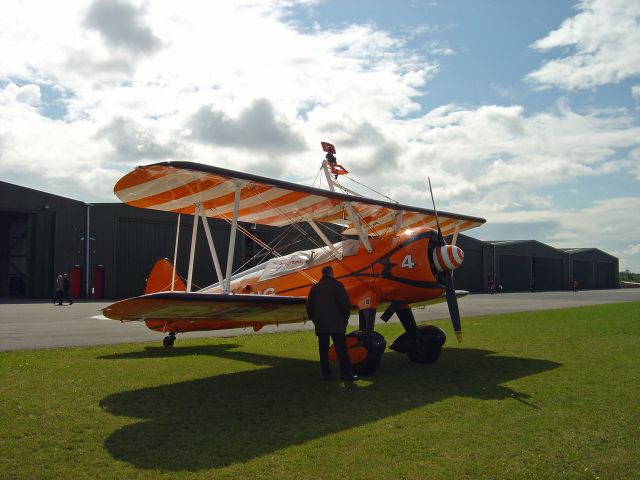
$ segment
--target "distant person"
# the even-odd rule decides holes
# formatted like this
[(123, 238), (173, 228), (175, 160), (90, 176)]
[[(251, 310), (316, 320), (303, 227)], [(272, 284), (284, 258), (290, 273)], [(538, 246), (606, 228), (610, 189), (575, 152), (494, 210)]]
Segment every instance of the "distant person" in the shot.
[(576, 293), (578, 289), (578, 281), (574, 278), (570, 280), (570, 287), (573, 292)]
[(495, 283), (493, 277), (490, 275), (488, 275), (488, 290), (490, 294), (494, 294), (495, 292)]
[(337, 179), (338, 175), (335, 171), (335, 167), (337, 164), (337, 160), (335, 156), (329, 151), (326, 155), (325, 158), (328, 164), (330, 169), (334, 174), (334, 179)]
[(352, 374), (350, 363), (346, 348), (345, 334), (350, 312), (350, 301), (347, 293), (342, 283), (335, 279), (332, 266), (325, 266), (322, 270), (322, 279), (311, 288), (306, 304), (307, 317), (315, 324), (315, 332), (318, 338), (318, 344), (322, 378), (330, 381), (333, 377), (330, 369), (328, 356), (329, 348), (329, 339), (332, 338), (340, 366), (342, 381), (353, 382), (357, 377)]
[(67, 300), (69, 303), (69, 305), (71, 305), (75, 302), (70, 298), (70, 291), (71, 283), (68, 274), (64, 273), (66, 274), (63, 274), (63, 298)]
[(326, 157), (325, 157), (328, 163), (334, 165), (338, 164), (337, 163), (337, 160), (335, 156), (330, 152), (327, 152)]
[(53, 303), (56, 305), (62, 306), (63, 297), (64, 293), (64, 280), (62, 274), (59, 274), (56, 279), (56, 295)]

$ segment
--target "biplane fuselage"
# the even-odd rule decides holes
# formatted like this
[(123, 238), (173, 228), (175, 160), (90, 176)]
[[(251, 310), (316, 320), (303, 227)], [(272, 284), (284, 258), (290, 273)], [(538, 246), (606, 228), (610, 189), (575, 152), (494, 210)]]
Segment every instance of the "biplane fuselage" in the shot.
[[(321, 277), (320, 270), (328, 264), (333, 267), (335, 277), (345, 285), (354, 309), (375, 308), (380, 303), (395, 301), (406, 303), (415, 303), (441, 295), (444, 287), (437, 283), (428, 259), (429, 241), (436, 233), (432, 230), (422, 228), (412, 232), (405, 232), (396, 236), (375, 239), (371, 241), (372, 251), (368, 252), (355, 240), (341, 241), (342, 258), (314, 263), (314, 258), (304, 259), (299, 252), (272, 260), (276, 267), (282, 265), (281, 271), (275, 271), (272, 275), (265, 271), (271, 266), (269, 261), (264, 268), (232, 280), (230, 292), (239, 294), (250, 293), (307, 297), (313, 282)], [(219, 286), (210, 291), (221, 293)], [(347, 252), (345, 245), (351, 246), (352, 250)], [(292, 263), (287, 270), (287, 262)]]
[[(335, 275), (345, 286), (354, 310), (371, 308), (379, 310), (392, 301), (417, 306), (436, 299), (443, 301), (444, 287), (438, 282), (429, 258), (431, 240), (437, 235), (435, 231), (427, 228), (419, 228), (412, 231), (406, 231), (396, 236), (373, 239), (371, 243), (372, 251), (367, 253), (358, 240), (347, 240), (334, 245), (343, 254), (341, 259), (331, 258), (321, 249), (302, 251), (275, 258), (236, 276), (231, 280), (229, 293), (239, 299), (257, 295), (297, 297), (305, 300), (314, 282), (321, 277), (321, 268), (331, 264)], [(249, 322), (240, 315), (209, 321), (197, 318), (185, 319), (175, 318), (179, 316), (179, 310), (174, 311), (174, 319), (153, 319), (163, 301), (159, 299), (153, 310), (149, 311), (146, 323), (150, 329), (168, 332), (181, 332), (235, 328), (250, 326), (257, 330), (267, 324), (283, 324), (305, 320), (299, 315), (290, 316), (283, 313), (276, 318), (258, 316)], [(163, 278), (155, 279), (158, 283), (151, 293), (169, 291), (171, 284), (170, 270), (166, 269)], [(224, 289), (219, 283), (196, 292), (202, 295), (221, 295)], [(174, 285), (174, 292), (184, 291), (184, 283), (180, 281)]]

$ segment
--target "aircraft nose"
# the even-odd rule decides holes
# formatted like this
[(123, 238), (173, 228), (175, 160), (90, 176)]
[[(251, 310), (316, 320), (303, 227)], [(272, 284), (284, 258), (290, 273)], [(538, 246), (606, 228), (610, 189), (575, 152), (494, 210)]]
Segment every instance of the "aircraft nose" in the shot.
[(446, 245), (433, 249), (433, 262), (438, 271), (442, 272), (454, 270), (460, 266), (464, 259), (464, 253), (460, 247), (453, 245)]

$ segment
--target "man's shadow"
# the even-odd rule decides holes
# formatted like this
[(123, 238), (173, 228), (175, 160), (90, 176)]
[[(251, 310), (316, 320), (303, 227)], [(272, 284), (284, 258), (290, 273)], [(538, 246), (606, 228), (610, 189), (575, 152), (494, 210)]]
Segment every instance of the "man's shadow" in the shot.
[(145, 351), (101, 357), (105, 359), (148, 358), (167, 356), (204, 355), (232, 359), (268, 367), (259, 369), (109, 395), (100, 402), (101, 407), (112, 414), (140, 418), (141, 422), (126, 426), (114, 432), (104, 442), (112, 456), (140, 468), (173, 471), (217, 468), (248, 460), (339, 431), (345, 430), (455, 396), (464, 396), (482, 399), (514, 399), (520, 401), (524, 408), (536, 408), (526, 395), (500, 385), (506, 382), (561, 366), (551, 361), (499, 356), (490, 351), (471, 349), (444, 349), (440, 361), (433, 365), (414, 365), (403, 355), (392, 352), (384, 354), (381, 369), (365, 383), (346, 387), (338, 382), (320, 381), (318, 362), (235, 351), (235, 345), (181, 347), (168, 351), (160, 347), (146, 347)]

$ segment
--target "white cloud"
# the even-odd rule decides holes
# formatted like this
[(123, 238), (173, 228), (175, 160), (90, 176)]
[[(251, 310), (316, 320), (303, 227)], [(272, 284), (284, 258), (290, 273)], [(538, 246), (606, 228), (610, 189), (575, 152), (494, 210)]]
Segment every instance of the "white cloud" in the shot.
[(575, 16), (564, 21), (560, 27), (532, 44), (532, 48), (541, 51), (546, 51), (563, 47), (572, 47), (572, 53), (561, 58), (548, 61), (539, 69), (528, 74), (526, 78), (533, 83), (543, 86), (555, 86), (569, 90), (576, 89), (591, 88), (610, 83), (617, 83), (629, 77), (640, 75), (640, 3), (636, 0), (583, 0), (576, 7), (582, 11)]
[[(621, 270), (628, 269), (636, 272), (640, 271), (640, 251), (637, 247), (637, 240), (640, 236), (640, 223), (633, 221), (635, 214), (640, 208), (640, 197), (623, 197), (597, 201), (583, 209), (558, 210), (552, 204), (533, 210), (522, 210), (515, 212), (498, 212), (488, 215), (488, 228), (484, 230), (499, 230), (502, 224), (511, 236), (504, 240), (519, 239), (535, 239), (557, 248), (569, 248), (576, 247), (597, 248), (619, 258)], [(482, 239), (489, 239), (480, 229), (468, 233)]]
[(20, 103), (35, 107), (40, 104), (41, 96), (41, 92), (38, 85), (30, 84), (19, 86), (13, 83), (8, 83), (0, 92), (0, 105), (7, 105), (13, 103)]
[(192, 117), (188, 124), (194, 139), (204, 143), (222, 146), (234, 146), (239, 148), (270, 153), (287, 153), (303, 151), (305, 146), (303, 139), (289, 128), (288, 124), (278, 120), (270, 102), (265, 99), (258, 99), (250, 107), (240, 113), (237, 119), (231, 119), (221, 111), (217, 110), (211, 105), (201, 107)]
[(145, 7), (137, 8), (126, 1), (114, 0), (94, 0), (87, 11), (84, 23), (88, 28), (98, 31), (108, 45), (126, 50), (135, 56), (153, 53), (162, 47), (162, 41), (156, 37), (144, 20)]
[[(306, 31), (286, 21), (295, 2), (202, 2), (198, 1), (127, 3), (123, 0), (93, 2), (26, 2), (13, 3), (0, 18), (0, 38), (4, 47), (0, 65), (0, 169), (3, 179), (87, 201), (115, 201), (111, 189), (116, 180), (134, 164), (148, 161), (184, 159), (312, 184), (323, 156), (318, 143), (324, 139), (337, 145), (339, 161), (361, 182), (404, 203), (431, 207), (426, 178), (431, 177), (439, 209), (487, 217), (489, 222), (554, 226), (552, 231), (541, 229), (539, 234), (556, 242), (565, 239), (573, 246), (584, 246), (593, 237), (593, 245), (606, 250), (606, 238), (578, 223), (594, 223), (594, 216), (624, 211), (628, 222), (639, 208), (634, 202), (618, 205), (613, 201), (582, 211), (563, 211), (547, 188), (556, 184), (569, 191), (581, 177), (619, 173), (640, 180), (640, 128), (629, 110), (576, 110), (562, 99), (550, 110), (529, 114), (521, 104), (471, 106), (445, 105), (423, 112), (418, 100), (440, 68), (423, 53), (409, 48), (408, 41), (367, 23), (329, 29), (319, 25)], [(599, 78), (617, 78), (636, 67), (611, 68), (609, 39), (626, 52), (624, 61), (632, 65), (637, 45), (621, 45), (631, 34), (614, 29), (608, 37), (580, 26), (588, 20), (603, 22), (616, 16), (622, 7), (615, 1), (608, 10), (599, 2), (582, 2), (580, 13), (536, 45), (543, 50), (562, 45), (581, 51), (586, 63), (567, 77), (567, 85), (544, 68), (535, 73), (540, 84), (574, 87), (596, 84)], [(55, 120), (42, 115), (44, 92), (64, 92), (65, 117)], [(124, 14), (107, 18), (91, 15), (98, 5)], [(607, 66), (607, 75), (595, 75), (590, 68), (598, 63)], [(622, 236), (619, 251), (635, 240)], [(345, 179), (345, 186), (374, 195)], [(624, 214), (610, 214), (622, 224)], [(592, 19), (596, 11), (603, 19)]]
[(96, 139), (106, 138), (115, 151), (112, 157), (116, 161), (133, 161), (137, 163), (169, 159), (175, 160), (185, 156), (186, 152), (178, 142), (171, 140), (164, 142), (159, 141), (157, 129), (152, 127), (142, 127), (132, 120), (124, 117), (116, 117), (110, 123), (99, 130), (95, 136)]

